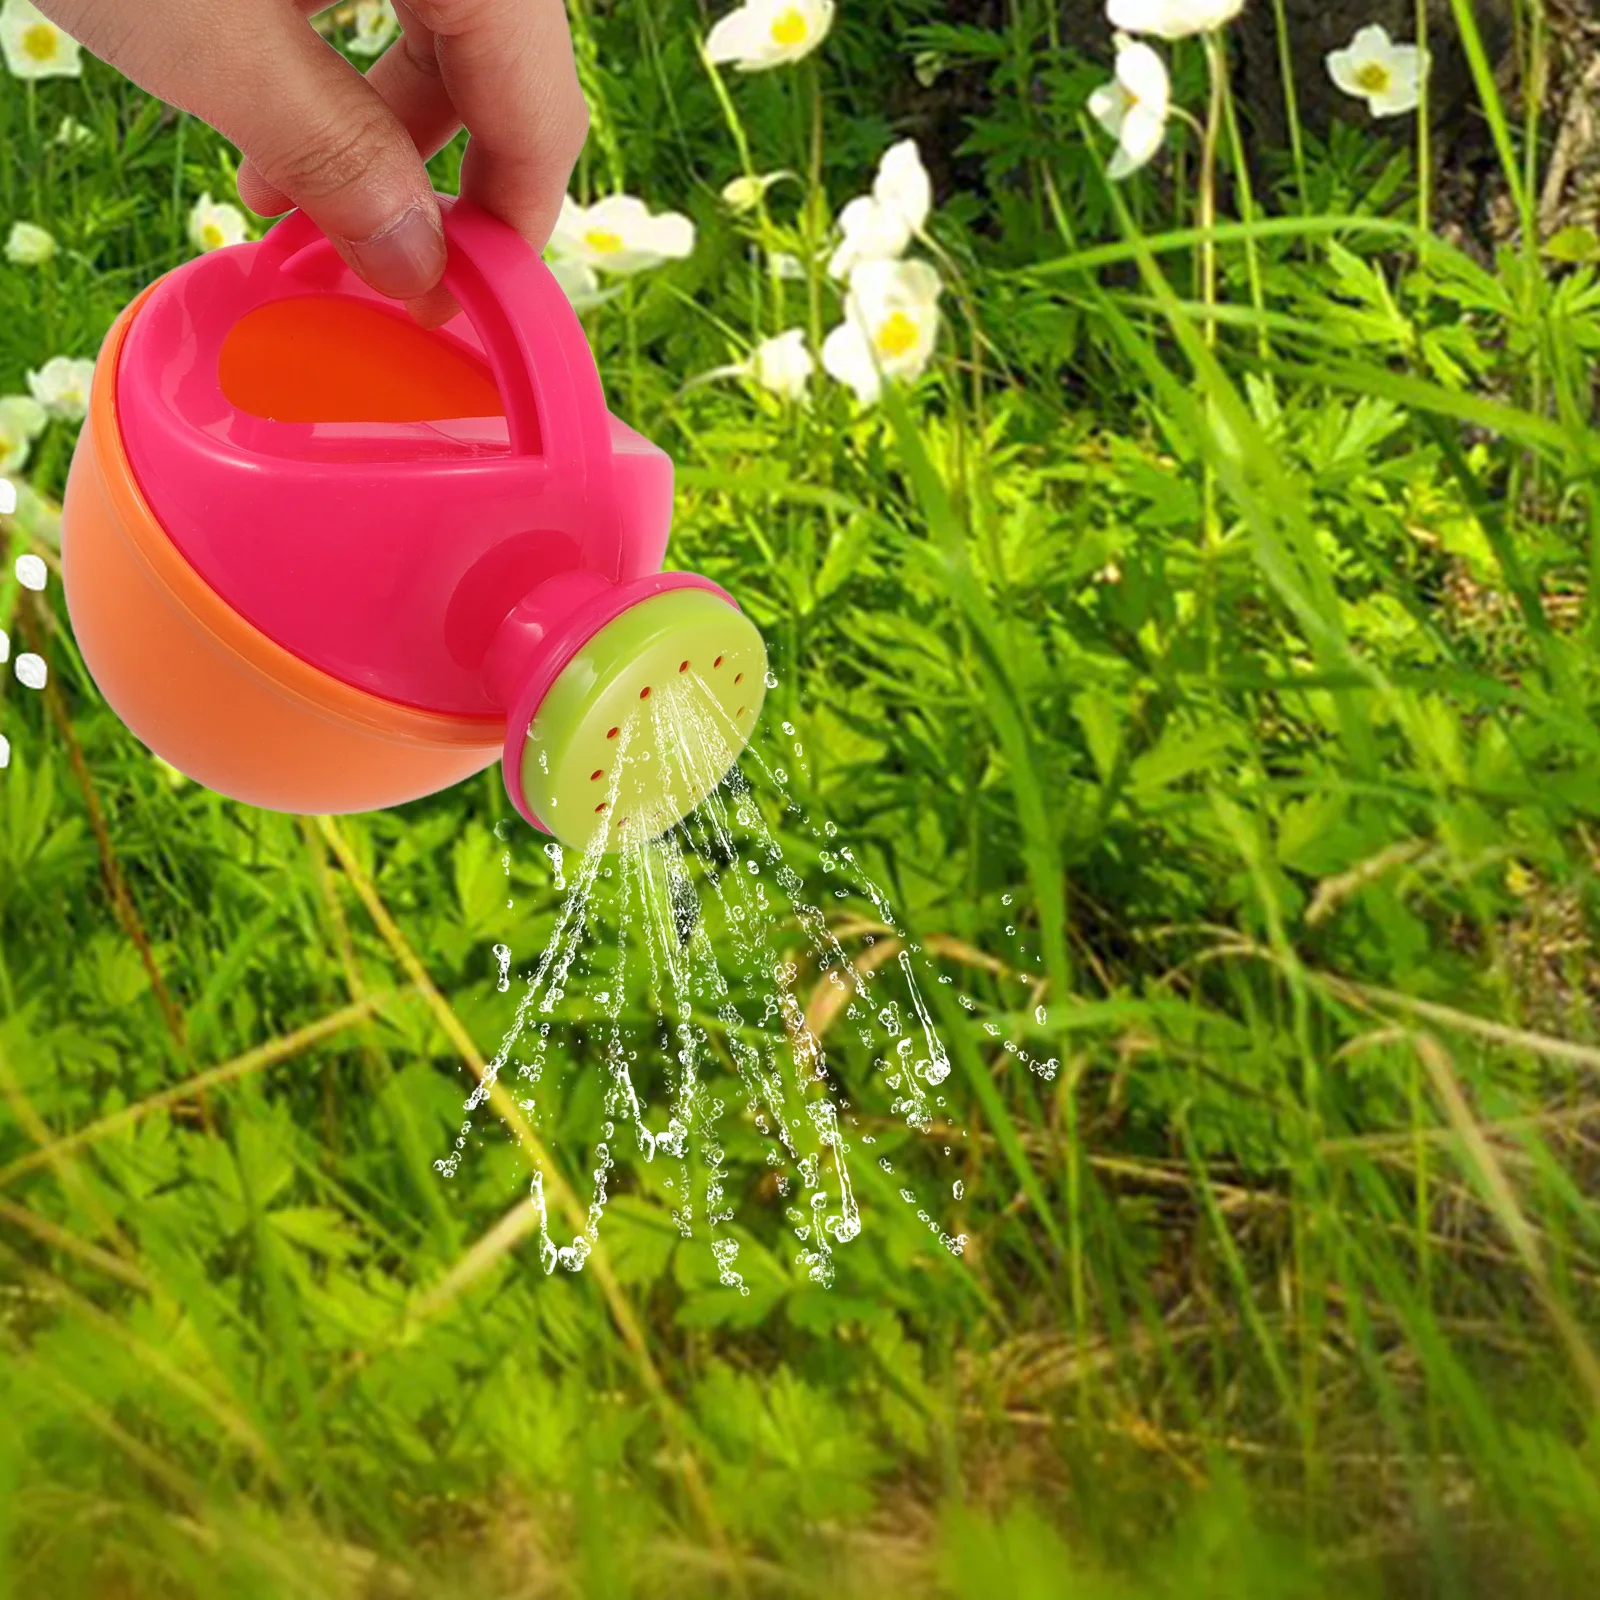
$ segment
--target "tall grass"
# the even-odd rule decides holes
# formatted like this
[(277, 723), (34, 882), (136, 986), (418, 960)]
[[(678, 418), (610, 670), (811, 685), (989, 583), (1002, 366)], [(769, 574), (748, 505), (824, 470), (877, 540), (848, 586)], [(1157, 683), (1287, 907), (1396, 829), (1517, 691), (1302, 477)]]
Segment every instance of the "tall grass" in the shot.
[[(533, 1249), (522, 1156), (492, 1125), (448, 1184), (432, 1168), (516, 999), (495, 986), (494, 942), (526, 963), (551, 933), (560, 896), (535, 840), (515, 833), (509, 886), (494, 828), (512, 819), (496, 774), (379, 816), (295, 820), (228, 803), (164, 771), (103, 705), (72, 647), (59, 594), (0, 587), (0, 624), (51, 662), (47, 693), (0, 692), (0, 1099), (0, 1593), (54, 1595), (1584, 1595), (1598, 1560), (1595, 831), (1600, 816), (1593, 387), (1600, 303), (1594, 268), (1548, 260), (1531, 230), (1496, 252), (1446, 241), (1417, 199), (1409, 124), (1296, 128), (1291, 153), (1259, 152), (1245, 221), (1241, 138), (1217, 141), (1217, 223), (1200, 220), (1193, 135), (1159, 174), (1109, 187), (1081, 105), (1103, 68), (1060, 46), (1052, 7), (1016, 4), (1003, 31), (952, 25), (921, 0), (844, 7), (824, 53), (794, 72), (715, 82), (697, 57), (700, 9), (676, 0), (572, 8), (595, 130), (577, 181), (693, 212), (697, 252), (587, 316), (614, 405), (679, 461), (675, 556), (735, 590), (768, 636), (779, 674), (762, 739), (789, 720), (809, 752), (790, 792), (851, 842), (922, 947), (978, 1009), (940, 1001), (959, 1109), (922, 1140), (873, 1103), (871, 1058), (841, 1025), (824, 1033), (837, 1080), (967, 1253), (947, 1257), (869, 1164), (860, 1175), (865, 1226), (826, 1291), (793, 1268), (750, 1130), (729, 1139), (748, 1298), (729, 1291), (644, 1178), (616, 1198), (585, 1272), (546, 1276)], [(82, 82), (0, 86), (0, 218), (47, 225), (64, 247), (49, 269), (0, 268), (0, 392), (55, 353), (87, 355), (134, 290), (184, 258), (187, 206), (230, 187), (232, 154), (213, 134), (91, 62)], [(787, 325), (819, 335), (838, 313), (819, 267), (793, 283), (766, 270), (769, 251), (811, 251), (898, 133), (916, 133), (941, 182), (932, 228), (951, 314), (929, 375), (870, 411), (824, 383), (798, 411), (742, 383), (689, 383)], [(1539, 185), (1539, 122), (1503, 101), (1467, 5), (1454, 8), (1522, 228)], [(602, 1109), (581, 1053), (541, 1128), (554, 1215), (578, 1188)], [(8, 550), (45, 553), (73, 437), (58, 423), (38, 443)], [(864, 968), (881, 922), (869, 899), (829, 900), (839, 938)], [(797, 173), (738, 220), (715, 197), (741, 168)], [(757, 786), (790, 862), (823, 893), (816, 842)], [(1179, 94), (1204, 103), (1200, 46), (1178, 49)], [(931, 1155), (960, 1153), (963, 1197), (933, 1192)], [(1062, 1063), (1046, 1083), (1000, 1048), (1006, 1039)], [(798, 928), (782, 930), (806, 990), (817, 977)], [(69, 111), (96, 137), (69, 149), (52, 138)], [(459, 143), (436, 158), (439, 187), (454, 187)]]

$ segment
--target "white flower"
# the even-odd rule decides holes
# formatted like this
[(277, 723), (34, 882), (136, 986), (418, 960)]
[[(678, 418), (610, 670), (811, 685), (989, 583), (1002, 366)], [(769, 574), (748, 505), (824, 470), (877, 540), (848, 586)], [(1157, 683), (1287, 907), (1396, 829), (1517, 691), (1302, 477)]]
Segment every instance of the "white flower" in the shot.
[(804, 330), (793, 328), (763, 341), (753, 349), (742, 371), (759, 385), (782, 398), (793, 401), (803, 398), (815, 365), (807, 345)]
[(17, 221), (11, 228), (5, 247), (6, 258), (14, 264), (29, 266), (41, 265), (50, 260), (56, 250), (56, 240), (46, 229), (25, 221)]
[(242, 242), (246, 237), (246, 220), (242, 212), (231, 204), (215, 202), (207, 191), (191, 210), (189, 221), (189, 238), (196, 251), (203, 253)]
[(554, 254), (545, 262), (563, 292), (576, 310), (582, 311), (600, 303), (605, 297), (600, 288), (599, 279), (593, 268), (579, 260)]
[(881, 160), (871, 194), (848, 202), (837, 219), (843, 238), (830, 261), (828, 270), (834, 278), (845, 279), (860, 261), (898, 258), (924, 225), (932, 205), (932, 185), (914, 140), (906, 139), (891, 147)]
[(90, 387), (94, 371), (94, 361), (58, 356), (46, 362), (43, 368), (29, 373), (28, 382), (33, 397), (49, 415), (66, 420), (81, 420), (86, 414)]
[(62, 117), (53, 140), (59, 146), (71, 148), (95, 142), (95, 136), (92, 130), (80, 121), (68, 115)]
[(16, 558), (14, 565), (15, 576), (22, 587), (34, 592), (41, 592), (46, 588), (48, 576), (47, 568), (42, 558), (33, 553), (25, 553)]
[(715, 64), (734, 62), (742, 72), (762, 70), (801, 60), (820, 44), (831, 27), (835, 8), (834, 0), (751, 0), (713, 25), (706, 42), (707, 57)]
[(391, 0), (357, 0), (354, 17), (355, 31), (347, 46), (353, 55), (375, 56), (381, 53), (399, 33), (400, 25)]
[(16, 657), (14, 664), (14, 672), (17, 679), (24, 687), (35, 690), (42, 690), (45, 686), (48, 676), (47, 663), (38, 655), (32, 652), (23, 652)]
[(48, 414), (33, 396), (9, 395), (0, 398), (0, 473), (19, 469), (25, 464), (33, 439), (47, 426)]
[(0, 48), (10, 72), (18, 78), (33, 79), (56, 76), (76, 77), (81, 75), (80, 46), (60, 27), (41, 13), (31, 0), (5, 0), (0, 7)]
[(849, 385), (864, 404), (877, 401), (883, 376), (912, 381), (923, 373), (932, 352), (939, 326), (938, 298), (942, 287), (935, 268), (922, 260), (862, 262), (852, 273), (846, 303), (846, 321), (829, 333), (822, 350), (823, 367), (835, 378)]
[(1161, 146), (1170, 103), (1170, 84), (1163, 58), (1150, 46), (1120, 34), (1116, 36), (1117, 49), (1113, 81), (1096, 89), (1088, 98), (1088, 111), (1118, 143), (1106, 170), (1110, 179), (1122, 179), (1146, 164)]
[(1237, 16), (1242, 8), (1243, 0), (1107, 0), (1107, 17), (1114, 28), (1127, 33), (1149, 35), (1168, 40), (1172, 40), (1220, 28)]
[(566, 196), (549, 244), (553, 255), (617, 274), (630, 274), (651, 268), (666, 260), (686, 258), (693, 249), (695, 230), (689, 218), (673, 211), (652, 215), (642, 200), (626, 195), (611, 195), (586, 208)]
[(1417, 45), (1395, 44), (1382, 26), (1373, 24), (1360, 28), (1346, 48), (1329, 52), (1324, 59), (1335, 86), (1350, 95), (1366, 99), (1371, 116), (1399, 115), (1414, 110), (1419, 103), (1421, 83), (1428, 66), (1424, 53)]

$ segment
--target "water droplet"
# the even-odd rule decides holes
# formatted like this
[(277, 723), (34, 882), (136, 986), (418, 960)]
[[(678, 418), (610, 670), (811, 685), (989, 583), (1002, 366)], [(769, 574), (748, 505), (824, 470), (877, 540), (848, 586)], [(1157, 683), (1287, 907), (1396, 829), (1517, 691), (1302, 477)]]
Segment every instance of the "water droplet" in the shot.
[(1035, 1007), (1034, 1015), (1036, 1021), (1041, 1027), (1047, 1024), (1047, 1014), (1045, 1006), (1041, 1004)]
[(42, 592), (46, 587), (48, 576), (46, 564), (41, 557), (32, 553), (27, 553), (17, 557), (14, 566), (15, 575), (19, 583), (25, 588), (35, 592)]
[(764, 678), (765, 685), (769, 690), (778, 686), (778, 678), (775, 672), (769, 669)]
[(44, 659), (32, 652), (24, 652), (17, 657), (14, 666), (15, 676), (24, 687), (34, 690), (42, 690), (47, 682), (48, 669)]
[(963, 1181), (958, 1179), (953, 1182), (952, 1189), (953, 1198), (959, 1201), (963, 1197), (964, 1191), (964, 1185)]

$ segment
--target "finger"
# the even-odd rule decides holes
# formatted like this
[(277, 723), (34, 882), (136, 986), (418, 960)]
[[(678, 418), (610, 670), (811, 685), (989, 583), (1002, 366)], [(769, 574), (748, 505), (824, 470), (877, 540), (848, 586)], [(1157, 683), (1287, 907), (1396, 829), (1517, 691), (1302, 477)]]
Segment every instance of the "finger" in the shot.
[[(410, 15), (433, 39), (440, 84), (471, 135), (462, 169), (462, 193), (512, 226), (540, 250), (552, 232), (572, 169), (586, 137), (589, 115), (579, 87), (563, 0), (398, 0), (397, 12)], [(406, 40), (413, 68), (420, 72), (411, 33)]]
[[(196, 111), (242, 149), (249, 171), (240, 188), (246, 203), (269, 214), (296, 204), (324, 231), (350, 266), (378, 292), (406, 300), (423, 294), (438, 281), (446, 258), (437, 205), (419, 153), (401, 122), (361, 75), (291, 10), (271, 3), (264, 10), (254, 37), (237, 42), (240, 58), (223, 66), (224, 93), (203, 94)], [(250, 82), (248, 95), (231, 86)]]
[[(403, 4), (396, 7), (403, 32), (365, 73), (367, 83), (383, 98), (410, 135), (424, 162), (455, 137), (462, 123), (443, 85), (434, 48), (434, 37)], [(272, 187), (248, 161), (238, 173), (238, 187), (245, 204), (262, 216), (278, 215), (290, 208), (291, 200)], [(302, 10), (320, 10), (322, 0), (295, 0)]]

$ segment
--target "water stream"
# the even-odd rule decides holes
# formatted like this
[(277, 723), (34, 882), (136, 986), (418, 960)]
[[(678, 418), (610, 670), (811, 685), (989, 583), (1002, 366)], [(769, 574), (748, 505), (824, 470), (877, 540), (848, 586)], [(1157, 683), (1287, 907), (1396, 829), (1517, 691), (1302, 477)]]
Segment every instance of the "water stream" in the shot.
[[(720, 1283), (748, 1295), (733, 1229), (741, 1207), (778, 1206), (792, 1236), (793, 1262), (814, 1284), (833, 1284), (837, 1253), (862, 1233), (863, 1164), (876, 1166), (873, 1193), (897, 1195), (944, 1250), (959, 1257), (966, 1241), (940, 1215), (964, 1197), (959, 1177), (940, 1181), (941, 1200), (928, 1202), (885, 1150), (884, 1128), (898, 1121), (917, 1144), (919, 1172), (953, 1155), (939, 1131), (954, 1132), (944, 1090), (953, 1068), (926, 992), (930, 983), (952, 984), (897, 921), (889, 898), (828, 821), (818, 827), (789, 793), (789, 774), (752, 747), (691, 814), (654, 839), (624, 831), (622, 848), (608, 854), (599, 839), (580, 855), (543, 841), (560, 901), (549, 937), (524, 971), (514, 973), (511, 949), (495, 946), (497, 989), (522, 985), (514, 1015), (481, 1081), (468, 1096), (456, 1141), (435, 1169), (452, 1178), (473, 1144), (477, 1114), (501, 1080), (546, 1151), (583, 1177), (584, 1226), (566, 1238), (546, 1202), (546, 1176), (533, 1149), (530, 1189), (544, 1270), (580, 1271), (599, 1237), (609, 1195), (625, 1189), (655, 1196), (684, 1237), (707, 1240)], [(715, 777), (733, 731), (711, 690), (692, 672), (639, 710), (620, 736), (608, 802), (613, 809), (628, 760), (664, 759), (684, 781)], [(784, 815), (787, 835), (816, 840), (815, 858), (837, 901), (869, 902), (878, 917), (853, 961), (824, 911), (767, 820), (762, 801)], [(1057, 1070), (1006, 1039), (1005, 1047), (1043, 1078)], [(803, 771), (805, 754), (790, 723), (780, 724)], [(515, 825), (499, 830), (508, 876)], [(840, 1057), (854, 1057), (855, 1104)]]

